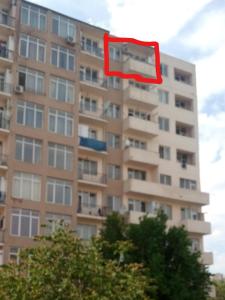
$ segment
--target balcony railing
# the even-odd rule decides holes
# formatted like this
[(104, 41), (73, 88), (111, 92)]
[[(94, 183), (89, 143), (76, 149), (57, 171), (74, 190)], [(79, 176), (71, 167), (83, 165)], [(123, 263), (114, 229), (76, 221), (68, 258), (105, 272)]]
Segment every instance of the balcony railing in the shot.
[(102, 151), (106, 152), (107, 150), (106, 142), (105, 142), (98, 140), (90, 138), (82, 137), (80, 137), (80, 143), (79, 141), (80, 146), (90, 148), (96, 151)]
[(0, 166), (7, 166), (7, 162), (8, 156), (4, 155), (5, 154), (0, 154)]
[(85, 172), (84, 170), (80, 169), (78, 171), (78, 179), (81, 180), (90, 182), (100, 184), (106, 184), (106, 175), (104, 174), (90, 174)]
[(4, 111), (0, 111), (0, 128), (2, 129), (6, 129), (7, 131), (10, 127), (10, 121), (6, 116), (6, 115)]
[(15, 20), (14, 18), (10, 16), (6, 13), (2, 11), (0, 11), (0, 24), (8, 26), (14, 28), (15, 26)]
[(92, 216), (101, 217), (105, 217), (108, 213), (107, 207), (100, 206), (96, 206), (90, 207), (91, 206), (80, 205), (77, 210), (77, 213), (80, 214)]
[(0, 92), (7, 93), (7, 94), (11, 94), (12, 90), (12, 85), (6, 82), (5, 81), (5, 80), (0, 79)]
[(1, 46), (0, 44), (0, 58), (4, 58), (6, 59), (13, 60), (13, 54), (14, 52), (6, 47), (5, 46)]
[(94, 56), (96, 56), (100, 58), (104, 57), (103, 56), (103, 49), (98, 47), (94, 48), (95, 47), (91, 47), (86, 44), (82, 44), (81, 46), (81, 50), (86, 52)]
[(6, 195), (5, 191), (1, 191), (0, 189), (0, 204), (4, 204), (5, 203)]
[(107, 88), (107, 80), (104, 78), (91, 78), (91, 76), (87, 75), (84, 73), (80, 72), (80, 81), (89, 83), (90, 84), (94, 86), (103, 88)]
[(97, 111), (92, 111), (85, 109), (85, 106), (81, 104), (79, 108), (79, 112), (82, 114), (86, 115), (93, 118), (98, 118), (104, 120), (106, 120), (106, 117), (103, 111), (104, 110), (99, 108), (97, 109), (95, 110)]

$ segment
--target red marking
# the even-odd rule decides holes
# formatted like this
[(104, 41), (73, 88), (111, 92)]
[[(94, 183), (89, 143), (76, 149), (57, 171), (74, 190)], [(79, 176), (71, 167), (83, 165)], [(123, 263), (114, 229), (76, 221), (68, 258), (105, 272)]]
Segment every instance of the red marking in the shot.
[[(124, 38), (112, 37), (107, 34), (109, 33), (105, 33), (104, 36), (104, 72), (106, 76), (115, 76), (126, 79), (134, 79), (137, 81), (141, 82), (150, 83), (161, 84), (163, 80), (162, 79), (160, 67), (160, 58), (159, 45), (158, 43), (154, 41), (150, 42), (141, 41), (133, 38)], [(152, 78), (141, 76), (143, 75), (135, 74), (130, 74), (124, 73), (120, 71), (111, 71), (109, 68), (109, 45), (110, 41), (112, 43), (119, 43), (117, 42), (124, 43), (122, 42), (132, 43), (137, 45), (149, 47), (150, 46), (154, 48), (155, 58), (155, 66), (156, 78)]]

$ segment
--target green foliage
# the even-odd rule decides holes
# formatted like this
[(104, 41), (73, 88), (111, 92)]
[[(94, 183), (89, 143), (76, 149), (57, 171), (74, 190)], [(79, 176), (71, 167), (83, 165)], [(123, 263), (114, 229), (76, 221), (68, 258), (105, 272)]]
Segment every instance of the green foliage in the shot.
[[(145, 294), (146, 286), (146, 282), (145, 278), (140, 271), (141, 265), (136, 263), (130, 264), (120, 264), (118, 260), (105, 260), (102, 255), (102, 243), (93, 241), (88, 244), (84, 244), (69, 231), (59, 228), (52, 236), (48, 236), (39, 237), (37, 247), (26, 249), (21, 255), (19, 265), (13, 264), (4, 265), (0, 271), (0, 300), (7, 300), (80, 300), (141, 300), (148, 299)], [(120, 249), (118, 243), (118, 251), (122, 251)]]
[(214, 300), (225, 300), (225, 280), (220, 280), (222, 281), (215, 281), (214, 283), (216, 290), (216, 299)]
[[(116, 241), (110, 237), (120, 236), (118, 240), (128, 240), (131, 244), (130, 249), (125, 255), (124, 261), (131, 263), (139, 263), (143, 264), (144, 268), (143, 272), (148, 278), (153, 279), (157, 287), (156, 294), (152, 294), (152, 289), (149, 294), (153, 296), (158, 300), (203, 300), (207, 299), (210, 283), (209, 274), (206, 268), (199, 261), (200, 253), (192, 253), (190, 250), (190, 241), (187, 233), (183, 227), (174, 227), (167, 229), (166, 225), (167, 217), (160, 211), (156, 218), (152, 218), (144, 217), (139, 224), (133, 224), (125, 225), (125, 220), (118, 215), (109, 216), (102, 233), (102, 237), (110, 246), (105, 250), (112, 249)], [(116, 232), (121, 234), (113, 234), (113, 228), (116, 227)], [(103, 254), (107, 257), (108, 252)], [(117, 225), (115, 223), (117, 219)]]

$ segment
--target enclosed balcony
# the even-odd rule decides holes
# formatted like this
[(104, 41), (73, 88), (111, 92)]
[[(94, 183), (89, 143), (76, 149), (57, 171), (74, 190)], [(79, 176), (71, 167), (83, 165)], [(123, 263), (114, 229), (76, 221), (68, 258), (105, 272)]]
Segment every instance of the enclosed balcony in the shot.
[(89, 67), (85, 67), (81, 66), (80, 69), (80, 80), (81, 84), (84, 84), (90, 87), (92, 87), (100, 89), (107, 89), (107, 82), (106, 78), (100, 77), (99, 74), (99, 70), (93, 69)]
[(92, 111), (85, 109), (84, 105), (81, 104), (79, 108), (79, 117), (80, 121), (87, 122), (89, 123), (87, 124), (96, 125), (96, 124), (103, 125), (108, 123), (108, 122), (103, 111), (103, 107), (102, 109), (100, 108), (96, 109), (96, 111)]
[(8, 82), (7, 82), (3, 76), (2, 77), (0, 73), (0, 96), (9, 97), (11, 96), (12, 90), (12, 85)]
[(129, 59), (128, 57), (124, 63), (124, 71), (125, 73), (142, 74), (146, 76), (144, 77), (151, 78), (156, 78), (156, 76), (155, 65), (149, 62), (140, 61), (130, 57)]
[(130, 163), (130, 162), (147, 165), (152, 166), (157, 166), (159, 163), (159, 156), (157, 152), (150, 151), (148, 150), (140, 149), (132, 147), (127, 147), (124, 151), (123, 155), (124, 161)]
[(128, 116), (124, 121), (123, 125), (124, 127), (124, 131), (126, 131), (127, 133), (136, 134), (140, 134), (149, 137), (153, 137), (158, 135), (158, 124), (155, 122), (149, 120), (145, 120), (131, 116)]
[(13, 62), (13, 58), (14, 52), (6, 47), (5, 45), (1, 45), (1, 42), (0, 44), (0, 63), (2, 67), (10, 67), (10, 66)]
[(9, 132), (10, 126), (10, 122), (7, 112), (3, 110), (0, 110), (0, 132), (6, 134), (10, 133)]
[(125, 91), (124, 94), (124, 101), (126, 101), (132, 104), (137, 105), (141, 108), (142, 107), (146, 109), (151, 110), (157, 107), (158, 105), (158, 94), (154, 88), (151, 88), (148, 90), (141, 89), (131, 85), (129, 85)]
[(106, 142), (91, 138), (85, 137), (80, 136), (79, 139), (79, 146), (83, 148), (87, 148), (94, 151), (98, 152), (103, 153), (103, 154), (107, 152), (107, 147)]
[(8, 168), (7, 161), (8, 157), (6, 155), (2, 154), (0, 154), (0, 170), (7, 170)]
[(15, 30), (15, 18), (11, 17), (8, 13), (2, 10), (0, 10), (0, 23), (1, 33), (4, 34), (8, 35), (9, 34), (13, 31)]
[(95, 173), (97, 174), (91, 174), (82, 169), (79, 169), (78, 172), (78, 182), (81, 183), (91, 185), (91, 186), (106, 187), (106, 175), (104, 174)]
[(173, 200), (180, 201), (185, 201), (189, 203), (197, 203), (203, 205), (207, 205), (209, 202), (209, 196), (207, 193), (203, 193), (195, 190), (187, 190), (172, 186), (167, 186), (157, 183), (148, 181), (132, 179), (127, 179), (124, 183), (124, 192), (127, 193), (133, 193), (143, 195), (150, 195)]
[(85, 53), (95, 57), (102, 58), (103, 60), (103, 49), (98, 46), (96, 42), (95, 44), (93, 43), (83, 42), (81, 45), (81, 51), (85, 52)]

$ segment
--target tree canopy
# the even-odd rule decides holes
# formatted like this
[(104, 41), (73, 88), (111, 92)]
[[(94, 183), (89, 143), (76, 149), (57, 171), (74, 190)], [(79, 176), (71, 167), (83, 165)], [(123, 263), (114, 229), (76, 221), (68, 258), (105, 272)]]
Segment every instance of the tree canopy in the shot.
[(105, 257), (115, 258), (115, 254), (114, 248), (118, 240), (130, 242), (131, 246), (129, 253), (125, 254), (124, 259), (125, 262), (143, 264), (146, 277), (154, 280), (157, 289), (154, 295), (151, 290), (149, 294), (153, 296), (158, 300), (203, 300), (207, 299), (210, 286), (210, 275), (206, 267), (200, 263), (200, 252), (192, 252), (190, 248), (191, 244), (187, 231), (182, 227), (172, 227), (168, 229), (166, 225), (167, 217), (160, 211), (156, 218), (145, 217), (141, 219), (139, 224), (127, 224), (125, 218), (117, 214), (113, 214), (107, 218), (105, 225), (101, 233), (102, 239), (107, 243), (103, 249)]
[(141, 265), (134, 263), (121, 264), (117, 259), (111, 260), (105, 259), (102, 254), (101, 243), (93, 241), (87, 244), (80, 241), (74, 234), (60, 227), (55, 233), (50, 236), (46, 236), (38, 237), (36, 247), (22, 251), (19, 264), (12, 263), (2, 267), (0, 271), (0, 300), (7, 300), (80, 300), (141, 300), (148, 299), (145, 293), (147, 284), (145, 278), (140, 271)]

